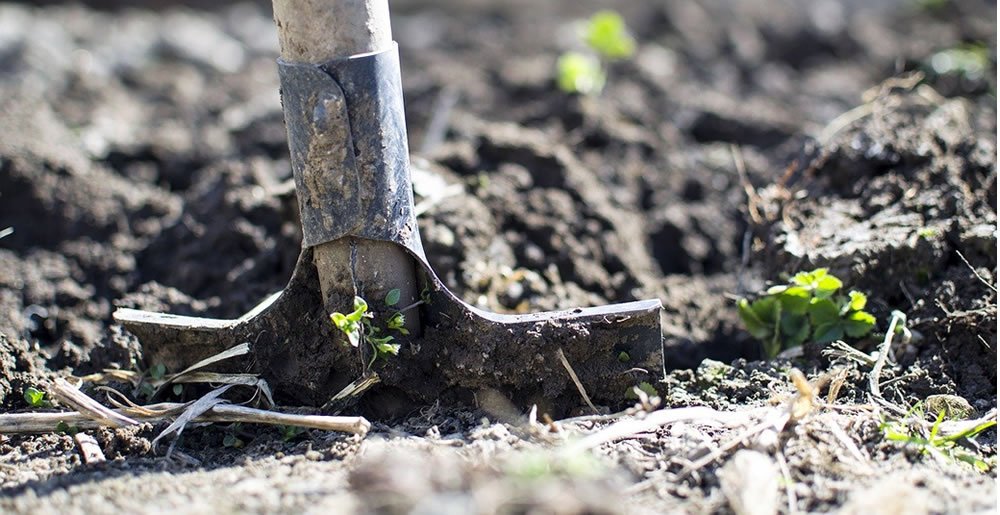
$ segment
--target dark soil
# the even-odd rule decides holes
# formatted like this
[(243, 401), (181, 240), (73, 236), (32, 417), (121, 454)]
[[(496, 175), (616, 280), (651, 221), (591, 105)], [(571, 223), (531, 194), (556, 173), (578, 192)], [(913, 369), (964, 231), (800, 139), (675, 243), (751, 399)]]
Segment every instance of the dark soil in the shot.
[[(401, 61), (421, 237), (432, 267), (448, 288), (471, 304), (494, 312), (521, 313), (659, 297), (668, 375), (657, 387), (667, 407), (703, 406), (736, 411), (760, 408), (791, 388), (785, 374), (794, 365), (814, 378), (842, 366), (847, 377), (837, 403), (867, 406), (867, 366), (839, 363), (807, 348), (804, 357), (768, 362), (741, 325), (733, 302), (797, 271), (824, 265), (868, 297), (883, 332), (892, 310), (904, 311), (917, 335), (885, 370), (885, 399), (908, 408), (936, 393), (963, 396), (980, 415), (996, 407), (997, 135), (995, 3), (959, 0), (937, 3), (792, 1), (623, 2), (617, 5), (639, 42), (635, 58), (611, 64), (607, 89), (598, 97), (569, 96), (556, 89), (552, 72), (559, 53), (574, 47), (573, 23), (606, 6), (596, 2), (393, 2), (393, 26)], [(286, 284), (298, 259), (301, 239), (274, 63), (277, 42), (267, 5), (190, 2), (184, 8), (157, 1), (149, 11), (100, 1), (95, 7), (0, 4), (0, 224), (15, 231), (0, 240), (0, 410), (27, 411), (22, 391), (55, 376), (144, 367), (141, 344), (110, 320), (116, 306), (234, 319)], [(380, 421), (365, 440), (313, 431), (287, 443), (276, 428), (189, 428), (177, 448), (201, 461), (197, 468), (154, 453), (148, 443), (163, 427), (95, 432), (110, 462), (83, 466), (70, 436), (0, 436), (0, 512), (280, 511), (593, 513), (734, 510), (725, 487), (727, 458), (686, 479), (676, 476), (687, 460), (738, 435), (740, 428), (687, 423), (604, 446), (583, 465), (550, 457), (552, 439), (519, 422), (508, 401), (456, 395), (435, 402), (356, 406)], [(784, 435), (778, 453), (794, 486), (782, 490), (778, 510), (832, 511), (970, 512), (996, 509), (996, 483), (988, 474), (887, 441), (870, 412), (830, 410)], [(980, 75), (938, 74), (929, 64), (934, 53), (969, 43), (984, 43), (990, 62)], [(989, 431), (977, 449), (995, 476), (996, 432)], [(867, 461), (858, 463), (824, 424), (844, 429)], [(228, 431), (246, 444), (238, 449), (222, 445)], [(579, 422), (565, 427), (586, 432), (604, 423)]]

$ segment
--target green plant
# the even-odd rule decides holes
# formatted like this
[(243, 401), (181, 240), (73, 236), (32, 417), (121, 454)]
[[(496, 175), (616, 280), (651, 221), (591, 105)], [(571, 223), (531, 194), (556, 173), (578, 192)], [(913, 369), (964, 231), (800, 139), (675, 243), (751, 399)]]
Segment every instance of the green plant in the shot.
[(644, 381), (637, 385), (628, 389), (625, 394), (626, 399), (638, 399), (639, 395), (634, 391), (637, 389), (643, 392), (650, 397), (654, 397), (659, 395), (659, 394), (653, 385), (648, 382)]
[(23, 396), (28, 405), (34, 408), (48, 407), (50, 404), (45, 398), (45, 392), (33, 387), (28, 387), (23, 391)]
[(298, 426), (287, 425), (285, 426), (279, 426), (282, 433), (282, 440), (285, 442), (289, 442), (293, 440), (303, 433), (305, 433), (306, 429), (302, 427)]
[(635, 51), (635, 41), (629, 33), (623, 18), (617, 12), (609, 10), (603, 10), (596, 13), (590, 18), (585, 27), (584, 41), (592, 49), (604, 58), (611, 60), (629, 58)]
[(236, 423), (230, 424), (223, 439), (223, 443), (224, 447), (238, 449), (243, 447), (245, 443), (238, 435), (242, 428), (242, 424), (238, 422), (234, 422)]
[(957, 75), (967, 80), (972, 81), (978, 80), (984, 77), (990, 65), (989, 51), (986, 45), (979, 43), (971, 43), (939, 51), (930, 56), (923, 64), (926, 71), (934, 75)]
[(627, 58), (634, 54), (636, 45), (622, 17), (616, 12), (609, 10), (603, 10), (594, 14), (583, 26), (581, 39), (588, 49), (587, 53), (572, 51), (566, 52), (560, 56), (557, 62), (557, 84), (563, 92), (589, 95), (600, 93), (606, 82), (606, 66), (608, 62)]
[(76, 435), (79, 431), (79, 428), (75, 425), (70, 425), (63, 421), (59, 421), (56, 426), (56, 432), (72, 436)]
[[(978, 455), (964, 449), (963, 444), (972, 440), (981, 433), (998, 425), (995, 420), (986, 421), (969, 427), (962, 431), (946, 435), (941, 434), (941, 426), (946, 417), (946, 410), (941, 410), (926, 436), (921, 429), (900, 420), (885, 421), (880, 424), (880, 429), (888, 440), (916, 447), (923, 453), (936, 453), (950, 459), (970, 464), (981, 472), (989, 471), (989, 465)], [(922, 419), (924, 414), (921, 406), (917, 405), (909, 413)]]
[(913, 0), (915, 7), (919, 10), (929, 12), (937, 12), (942, 11), (948, 6), (949, 0)]
[(809, 272), (801, 272), (792, 277), (788, 284), (771, 287), (761, 296), (755, 300), (742, 299), (738, 302), (739, 314), (746, 328), (753, 337), (762, 341), (767, 358), (774, 358), (781, 350), (800, 345), (810, 339), (817, 343), (827, 343), (846, 337), (859, 338), (865, 336), (874, 328), (876, 318), (864, 310), (867, 302), (867, 295), (853, 290), (846, 295), (837, 295), (844, 283), (823, 267)]
[(350, 344), (355, 347), (359, 347), (363, 334), (363, 321), (368, 314), (368, 305), (366, 301), (360, 297), (355, 297), (353, 306), (355, 310), (348, 314), (337, 312), (332, 313), (330, 317), (334, 324), (340, 331), (346, 335)]
[(597, 57), (577, 52), (567, 52), (560, 56), (557, 65), (558, 85), (561, 90), (568, 93), (595, 94), (602, 90), (606, 81), (605, 73), (602, 65)]
[[(353, 306), (355, 310), (348, 314), (335, 312), (330, 315), (331, 320), (340, 331), (345, 334), (350, 344), (355, 347), (360, 347), (362, 342), (367, 343), (372, 351), (372, 356), (367, 366), (371, 367), (378, 358), (386, 358), (391, 355), (397, 355), (401, 347), (399, 343), (394, 343), (395, 337), (390, 334), (382, 335), (383, 329), (373, 323), (374, 315), (370, 312), (368, 303), (362, 297), (355, 297)], [(409, 332), (405, 327), (405, 318), (401, 311), (396, 311), (386, 321), (386, 330), (392, 330), (407, 336)], [(399, 289), (389, 290), (385, 300), (386, 306), (390, 307), (398, 304), (400, 297)]]

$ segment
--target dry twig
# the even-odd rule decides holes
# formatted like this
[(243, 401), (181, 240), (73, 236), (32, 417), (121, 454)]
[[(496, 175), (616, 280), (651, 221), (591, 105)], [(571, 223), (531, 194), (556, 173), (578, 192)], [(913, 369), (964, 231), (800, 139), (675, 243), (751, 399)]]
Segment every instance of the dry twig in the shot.
[[(293, 426), (321, 430), (365, 434), (370, 430), (372, 424), (363, 417), (307, 415), (292, 414), (228, 404), (218, 404), (190, 421), (195, 423), (206, 422), (226, 423), (239, 422), (257, 424)], [(0, 434), (35, 434), (57, 432), (60, 422), (83, 431), (103, 427), (101, 423), (79, 412), (53, 412), (0, 414)], [(112, 410), (120, 416), (131, 416), (141, 423), (157, 423), (166, 421), (182, 413), (189, 405), (182, 403), (160, 403), (141, 407), (141, 409), (123, 408)]]
[(565, 356), (562, 348), (561, 347), (557, 349), (557, 355), (585, 402), (595, 414), (599, 414), (599, 411), (592, 402), (583, 385), (572, 367)]
[(52, 394), (59, 402), (75, 409), (102, 426), (115, 427), (120, 427), (139, 424), (137, 421), (107, 408), (85, 394), (62, 378), (57, 378), (53, 383)]

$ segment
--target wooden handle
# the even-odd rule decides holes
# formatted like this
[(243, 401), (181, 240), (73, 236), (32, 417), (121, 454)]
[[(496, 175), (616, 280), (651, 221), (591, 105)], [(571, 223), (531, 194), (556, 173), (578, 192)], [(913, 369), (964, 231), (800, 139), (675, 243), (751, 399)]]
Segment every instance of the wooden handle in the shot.
[(319, 64), (336, 58), (385, 50), (391, 45), (392, 39), (389, 15), (388, 0), (273, 0), (273, 13), (278, 32), (281, 57), (286, 61)]

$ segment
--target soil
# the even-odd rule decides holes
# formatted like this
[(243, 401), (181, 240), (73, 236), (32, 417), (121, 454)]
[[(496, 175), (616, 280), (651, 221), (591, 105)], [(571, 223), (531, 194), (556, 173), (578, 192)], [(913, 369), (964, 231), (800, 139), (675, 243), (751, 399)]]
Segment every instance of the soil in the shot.
[[(413, 400), (383, 392), (346, 409), (372, 417), (376, 428), (365, 438), (313, 431), (288, 439), (278, 428), (190, 427), (170, 458), (150, 447), (163, 425), (92, 432), (109, 461), (85, 465), (70, 435), (0, 436), (0, 511), (17, 513), (204, 512), (552, 513), (821, 511), (935, 513), (996, 511), (996, 431), (988, 429), (969, 450), (984, 461), (986, 470), (887, 438), (879, 424), (894, 417), (870, 404), (868, 366), (805, 348), (801, 356), (768, 361), (740, 323), (734, 301), (800, 270), (823, 266), (869, 296), (869, 309), (885, 332), (892, 310), (903, 311), (914, 334), (883, 370), (883, 398), (907, 409), (941, 393), (962, 397), (979, 416), (997, 407), (996, 5), (972, 0), (848, 2), (778, 0), (617, 3), (639, 43), (635, 57), (609, 65), (607, 89), (597, 97), (567, 95), (556, 88), (552, 74), (558, 54), (576, 46), (575, 23), (607, 5), (589, 1), (491, 3), (405, 0), (392, 4), (394, 37), (399, 43), (420, 232), (430, 263), (449, 289), (471, 304), (498, 313), (522, 313), (659, 297), (667, 376), (654, 385), (666, 408), (705, 406), (730, 413), (757, 414), (794, 389), (786, 374), (795, 366), (813, 380), (838, 369), (842, 382), (829, 403), (767, 442), (754, 441), (690, 474), (681, 473), (694, 459), (740, 436), (746, 427), (702, 420), (666, 425), (571, 456), (559, 449), (618, 419), (577, 419), (551, 425), (529, 423), (510, 392)], [(298, 260), (301, 239), (275, 68), (277, 40), (267, 4), (101, 1), (88, 6), (0, 4), (0, 224), (15, 231), (0, 239), (0, 411), (30, 411), (21, 392), (55, 377), (145, 367), (141, 344), (110, 319), (116, 306), (234, 319), (286, 284)], [(972, 43), (985, 44), (988, 66), (978, 73), (939, 72), (930, 64), (936, 52)], [(636, 402), (623, 397), (599, 407), (614, 412)], [(749, 506), (738, 499), (747, 491), (757, 492)], [(871, 353), (876, 338), (858, 344)]]

